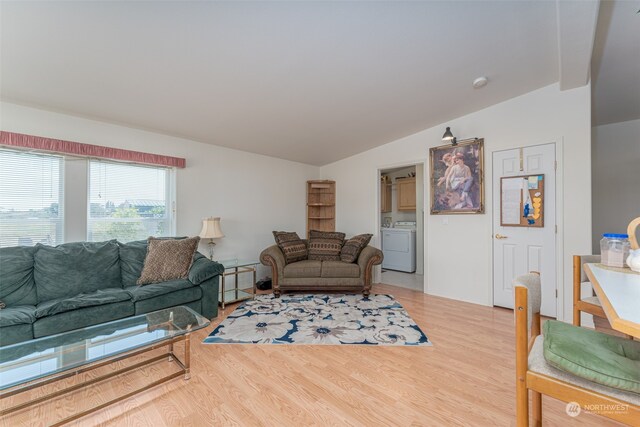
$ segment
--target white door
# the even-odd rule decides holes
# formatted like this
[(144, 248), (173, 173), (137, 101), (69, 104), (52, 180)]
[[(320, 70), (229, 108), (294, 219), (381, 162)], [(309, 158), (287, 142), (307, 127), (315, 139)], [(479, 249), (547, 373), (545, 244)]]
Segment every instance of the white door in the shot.
[[(556, 317), (557, 304), (556, 279), (556, 223), (555, 200), (556, 195), (555, 156), (555, 143), (517, 149), (493, 152), (493, 269), (494, 305), (513, 309), (514, 297), (511, 283), (515, 277), (536, 270), (541, 273), (542, 293), (541, 315)], [(544, 199), (543, 208), (544, 226), (540, 228), (533, 227), (501, 226), (501, 177), (523, 176), (544, 173)]]

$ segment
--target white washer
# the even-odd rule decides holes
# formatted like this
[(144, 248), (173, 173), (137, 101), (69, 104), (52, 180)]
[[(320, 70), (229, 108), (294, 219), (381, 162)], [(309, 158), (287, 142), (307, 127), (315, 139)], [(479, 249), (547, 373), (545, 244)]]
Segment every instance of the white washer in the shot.
[[(394, 228), (381, 228), (382, 244), (382, 249), (384, 257), (382, 265), (383, 269), (395, 270), (412, 273), (416, 271), (416, 237), (415, 222), (411, 223), (397, 223)], [(406, 228), (397, 228), (399, 227), (408, 227)]]

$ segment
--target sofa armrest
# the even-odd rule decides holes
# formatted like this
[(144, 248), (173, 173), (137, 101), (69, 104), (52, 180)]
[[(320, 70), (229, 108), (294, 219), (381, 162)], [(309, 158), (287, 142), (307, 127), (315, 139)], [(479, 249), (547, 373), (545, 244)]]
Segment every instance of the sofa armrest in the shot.
[(381, 264), (383, 260), (383, 254), (381, 250), (372, 246), (367, 246), (361, 251), (357, 262), (360, 268), (360, 276), (364, 283), (363, 295), (368, 296), (372, 286), (373, 266)]
[(280, 248), (276, 244), (264, 249), (260, 255), (260, 260), (263, 265), (270, 266), (272, 270), (272, 287), (274, 291), (274, 294), (279, 295), (279, 278), (283, 276), (284, 268), (286, 264), (285, 258)]
[(224, 267), (220, 264), (214, 261), (212, 261), (202, 255), (197, 253), (188, 274), (188, 278), (193, 284), (197, 285), (224, 272)]

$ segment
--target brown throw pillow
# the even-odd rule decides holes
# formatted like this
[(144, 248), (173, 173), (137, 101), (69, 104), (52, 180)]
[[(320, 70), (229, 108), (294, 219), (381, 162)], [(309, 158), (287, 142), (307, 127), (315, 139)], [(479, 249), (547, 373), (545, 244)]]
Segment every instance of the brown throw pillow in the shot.
[(362, 234), (353, 237), (346, 242), (342, 248), (340, 255), (340, 260), (344, 262), (351, 263), (356, 262), (358, 258), (360, 253), (368, 244), (372, 238), (372, 234)]
[(340, 261), (340, 254), (344, 241), (345, 234), (338, 232), (324, 232), (311, 229), (310, 234), (308, 254), (308, 259), (312, 260), (327, 261)]
[(197, 249), (200, 238), (196, 237), (176, 240), (160, 239), (149, 237), (148, 240), (147, 252), (142, 272), (140, 278), (135, 282), (139, 285), (158, 283), (178, 279), (184, 279), (188, 277), (189, 270), (192, 264), (194, 255)]
[(307, 259), (307, 244), (298, 236), (296, 232), (291, 232), (273, 231), (273, 233), (276, 243), (283, 253), (285, 258), (285, 264), (287, 264)]

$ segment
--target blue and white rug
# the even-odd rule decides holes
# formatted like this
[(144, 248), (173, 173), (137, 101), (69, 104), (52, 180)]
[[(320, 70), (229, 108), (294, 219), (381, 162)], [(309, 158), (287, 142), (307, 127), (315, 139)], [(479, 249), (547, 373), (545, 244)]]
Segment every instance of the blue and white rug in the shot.
[(368, 298), (358, 295), (298, 295), (292, 294), (276, 298), (272, 295), (261, 295), (244, 303), (233, 312), (205, 339), (203, 343), (301, 344), (345, 344), (430, 346), (431, 342), (398, 302), (391, 295), (372, 295)]

